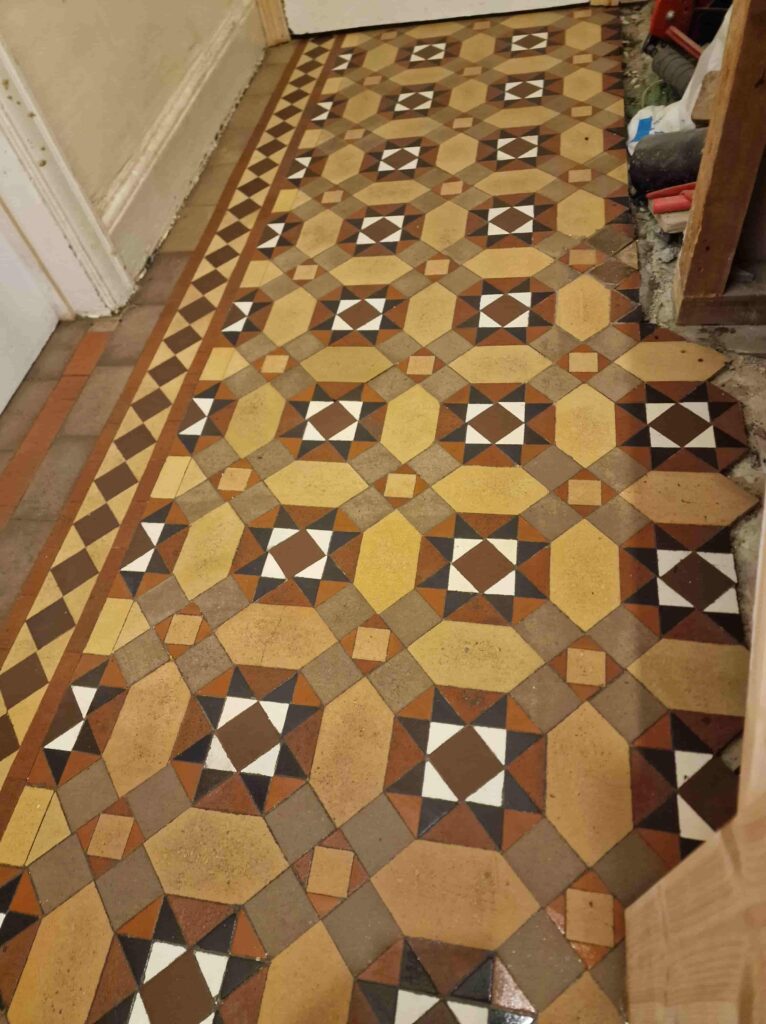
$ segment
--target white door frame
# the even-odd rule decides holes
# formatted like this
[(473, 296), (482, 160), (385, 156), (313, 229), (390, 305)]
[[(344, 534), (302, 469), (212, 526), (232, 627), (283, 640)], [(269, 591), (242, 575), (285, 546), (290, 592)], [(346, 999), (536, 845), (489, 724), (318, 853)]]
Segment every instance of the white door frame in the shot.
[(76, 315), (103, 316), (123, 306), (133, 291), (134, 283), (116, 252), (104, 228), (75, 179), (12, 57), (0, 38), (0, 199), (7, 215), (28, 247), (55, 297), (54, 304), (62, 319), (71, 319)]

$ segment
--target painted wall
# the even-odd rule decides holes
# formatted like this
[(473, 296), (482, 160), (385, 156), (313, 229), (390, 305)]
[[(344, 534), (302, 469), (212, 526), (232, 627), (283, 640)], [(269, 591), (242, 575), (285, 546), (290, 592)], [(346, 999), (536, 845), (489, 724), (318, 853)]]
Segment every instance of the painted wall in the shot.
[(217, 28), (233, 0), (54, 0), (2, 0), (0, 7), (0, 34), (16, 61), (79, 182), (94, 205), (98, 205), (182, 79), (191, 60)]
[(580, 0), (409, 0), (405, 3), (388, 0), (368, 0), (364, 3), (353, 3), (348, 0), (325, 0), (321, 4), (314, 0), (285, 0), (285, 8), (288, 24), (293, 34), (305, 34), (343, 29), (360, 28), (378, 25), (399, 24), (494, 14), (505, 14), (551, 8), (580, 2)]
[(17, 68), (54, 143), (128, 273), (134, 279), (173, 222), (181, 204), (196, 181), (220, 131), (261, 60), (264, 52), (263, 30), (255, 0), (0, 0), (0, 40)]

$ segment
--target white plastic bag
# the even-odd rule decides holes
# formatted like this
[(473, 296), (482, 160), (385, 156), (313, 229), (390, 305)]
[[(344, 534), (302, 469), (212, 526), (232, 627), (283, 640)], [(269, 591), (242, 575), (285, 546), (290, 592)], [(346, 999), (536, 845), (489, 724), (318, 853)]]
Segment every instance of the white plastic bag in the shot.
[(649, 106), (642, 109), (635, 114), (629, 123), (627, 148), (631, 155), (640, 140), (648, 135), (686, 130), (695, 128), (691, 115), (706, 74), (721, 67), (728, 30), (730, 14), (729, 9), (713, 41), (704, 49), (682, 98), (666, 106)]

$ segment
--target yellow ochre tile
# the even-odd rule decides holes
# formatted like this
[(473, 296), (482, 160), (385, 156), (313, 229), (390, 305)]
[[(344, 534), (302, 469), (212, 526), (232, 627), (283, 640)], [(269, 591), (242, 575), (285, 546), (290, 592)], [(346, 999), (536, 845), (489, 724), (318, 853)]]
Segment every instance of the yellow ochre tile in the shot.
[(353, 851), (317, 846), (313, 853), (307, 888), (310, 893), (339, 898), (347, 897), (354, 856)]
[(620, 604), (619, 551), (617, 545), (586, 520), (581, 521), (554, 540), (551, 546), (550, 593), (552, 602), (583, 630), (588, 630)]
[(542, 659), (513, 628), (499, 625), (442, 620), (410, 646), (410, 652), (437, 685), (472, 689), (476, 688), (500, 693), (510, 691), (540, 667)]
[(218, 638), (232, 660), (239, 664), (283, 668), (301, 668), (334, 644), (335, 638), (318, 613), (313, 608), (259, 604), (251, 604), (220, 626), (217, 632)]
[(421, 542), (421, 534), (399, 511), (393, 511), (366, 530), (363, 535), (353, 583), (377, 613), (383, 611), (411, 591), (414, 585)]

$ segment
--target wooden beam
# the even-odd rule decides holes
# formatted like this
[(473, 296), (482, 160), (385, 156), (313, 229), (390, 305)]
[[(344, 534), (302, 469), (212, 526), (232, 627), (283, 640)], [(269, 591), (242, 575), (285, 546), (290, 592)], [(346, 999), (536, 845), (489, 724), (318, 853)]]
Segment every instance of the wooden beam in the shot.
[(271, 46), (287, 42), (291, 38), (284, 11), (283, 0), (257, 0), (257, 4), (264, 30), (266, 45)]
[(734, 0), (725, 52), (700, 169), (693, 208), (679, 259), (678, 292), (682, 299), (720, 296), (724, 293), (766, 143), (766, 0)]

